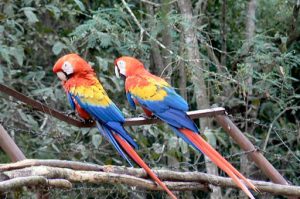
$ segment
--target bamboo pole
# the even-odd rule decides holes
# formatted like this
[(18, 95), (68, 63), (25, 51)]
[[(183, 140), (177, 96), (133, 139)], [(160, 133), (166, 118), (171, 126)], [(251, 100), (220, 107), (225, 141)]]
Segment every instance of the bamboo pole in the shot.
[(0, 146), (9, 157), (12, 162), (15, 162), (26, 159), (25, 155), (23, 153), (15, 143), (6, 131), (0, 123)]
[(264, 174), (272, 180), (272, 182), (284, 185), (288, 185), (288, 183), (284, 178), (272, 165), (255, 147), (249, 140), (235, 125), (226, 115), (218, 115), (214, 117), (216, 120), (223, 128), (235, 141), (244, 151), (251, 151), (248, 153), (248, 157), (252, 159), (255, 163), (262, 171)]

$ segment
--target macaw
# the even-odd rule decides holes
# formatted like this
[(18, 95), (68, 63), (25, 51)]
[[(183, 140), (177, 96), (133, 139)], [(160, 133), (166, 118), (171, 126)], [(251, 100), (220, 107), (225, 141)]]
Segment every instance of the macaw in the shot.
[(94, 120), (100, 132), (114, 147), (123, 158), (132, 166), (133, 166), (128, 156), (137, 164), (145, 170), (149, 176), (169, 194), (172, 199), (176, 199), (176, 197), (158, 177), (153, 172), (134, 150), (137, 146), (136, 142), (132, 139), (123, 126), (125, 119), (118, 107), (113, 103), (97, 78), (93, 68), (82, 58), (76, 54), (67, 54), (59, 59), (55, 64), (52, 71), (57, 74), (58, 78), (61, 80), (69, 102), (72, 108), (76, 110), (80, 117), (86, 120)]
[(125, 78), (125, 88), (127, 99), (130, 105), (135, 109), (137, 104), (141, 106), (147, 116), (156, 116), (168, 124), (175, 133), (194, 148), (203, 153), (220, 168), (229, 175), (236, 184), (252, 199), (255, 198), (254, 197), (245, 184), (256, 191), (259, 190), (237, 170), (198, 134), (200, 133), (196, 125), (185, 112), (188, 111), (188, 103), (179, 95), (175, 91), (166, 81), (159, 77), (152, 74), (146, 70), (142, 62), (132, 57), (124, 56), (116, 59), (114, 62), (116, 76)]

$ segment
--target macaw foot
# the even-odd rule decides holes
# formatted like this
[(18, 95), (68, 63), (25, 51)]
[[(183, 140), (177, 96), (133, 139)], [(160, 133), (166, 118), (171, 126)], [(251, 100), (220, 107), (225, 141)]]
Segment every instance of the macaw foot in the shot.
[(153, 114), (150, 116), (149, 116), (145, 114), (142, 114), (138, 115), (138, 117), (142, 117), (146, 119), (158, 119), (157, 116), (153, 115)]
[(10, 179), (7, 175), (1, 172), (0, 173), (0, 181), (4, 181)]
[(76, 117), (77, 116), (75, 111), (73, 110), (69, 110), (64, 112), (63, 113), (69, 117), (71, 116)]
[(95, 121), (91, 119), (80, 119), (84, 122), (83, 123), (87, 125), (95, 123)]

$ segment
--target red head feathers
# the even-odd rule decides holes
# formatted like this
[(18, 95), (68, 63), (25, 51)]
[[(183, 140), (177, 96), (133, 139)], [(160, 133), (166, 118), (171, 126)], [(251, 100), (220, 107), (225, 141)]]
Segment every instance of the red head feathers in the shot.
[(144, 72), (146, 71), (144, 67), (143, 63), (136, 59), (132, 57), (127, 56), (123, 56), (115, 60), (114, 65), (115, 63), (115, 72), (117, 76), (120, 76), (120, 74), (126, 77)]
[(83, 74), (90, 73), (94, 73), (94, 71), (90, 65), (83, 59), (78, 55), (76, 54), (67, 54), (59, 59), (55, 64), (53, 68), (53, 72), (57, 74), (57, 75), (62, 81), (66, 81), (70, 76), (82, 75)]

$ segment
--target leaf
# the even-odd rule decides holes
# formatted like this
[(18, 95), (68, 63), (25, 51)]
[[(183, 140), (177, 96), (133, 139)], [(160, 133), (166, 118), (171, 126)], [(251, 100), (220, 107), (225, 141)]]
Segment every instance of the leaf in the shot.
[(79, 0), (75, 0), (73, 1), (77, 4), (81, 11), (86, 11), (84, 4)]
[(23, 48), (19, 46), (19, 47), (16, 48), (14, 47), (10, 49), (10, 55), (11, 55), (16, 58), (18, 64), (21, 66), (23, 65), (23, 61), (25, 56), (24, 54), (24, 50)]
[(158, 154), (164, 153), (163, 152), (163, 148), (160, 144), (156, 143), (154, 143), (153, 146), (154, 152)]
[(108, 61), (107, 60), (102, 58), (98, 56), (96, 56), (96, 58), (98, 62), (100, 70), (105, 71), (109, 70), (108, 69)]
[(102, 141), (102, 137), (98, 134), (94, 134), (92, 137), (92, 142), (95, 148), (98, 148)]
[(0, 49), (0, 54), (3, 59), (8, 63), (10, 64), (11, 62), (8, 50), (9, 49), (5, 48), (7, 46), (2, 46)]
[(52, 50), (52, 52), (56, 55), (57, 55), (65, 48), (66, 48), (65, 44), (61, 43), (63, 42), (58, 41), (53, 45)]
[(38, 89), (32, 91), (32, 94), (35, 95), (41, 95), (41, 93), (44, 97), (48, 96), (53, 92), (53, 88), (49, 87), (44, 88)]
[[(0, 33), (2, 34), (3, 33), (5, 29), (4, 26), (0, 25)], [(1, 21), (1, 17), (0, 19)]]
[(39, 21), (36, 15), (33, 11), (37, 9), (30, 7), (27, 7), (20, 9), (23, 10), (25, 15), (27, 18), (29, 23), (35, 23)]
[(169, 150), (176, 149), (178, 148), (178, 138), (176, 137), (171, 137), (168, 142)]
[(98, 33), (97, 34), (97, 35), (100, 40), (100, 45), (102, 48), (106, 48), (112, 44), (112, 38), (109, 34), (102, 32)]
[(58, 19), (60, 17), (61, 13), (60, 9), (57, 7), (53, 5), (46, 5), (46, 7), (49, 11), (53, 13), (56, 19)]
[(182, 139), (177, 140), (179, 141), (179, 145), (182, 153), (184, 154), (188, 152), (189, 151), (189, 147), (188, 144)]
[(3, 65), (0, 65), (0, 82), (3, 82), (4, 75), (3, 70)]
[(62, 152), (58, 149), (58, 148), (53, 142), (51, 145), (54, 150), (58, 153)]
[(34, 120), (32, 116), (28, 114), (26, 114), (20, 109), (17, 110), (22, 120), (26, 122), (26, 124), (24, 125), (29, 126), (33, 129), (38, 129), (38, 123)]

